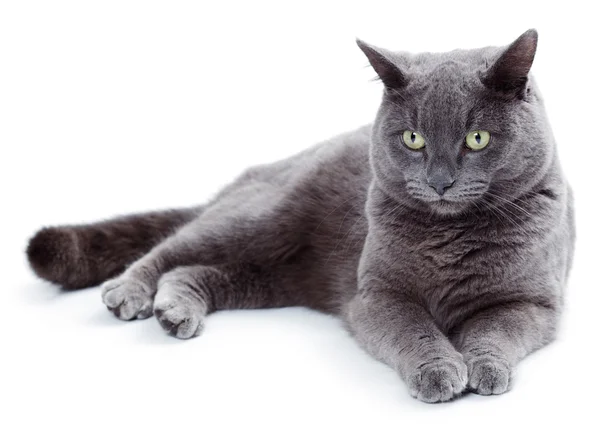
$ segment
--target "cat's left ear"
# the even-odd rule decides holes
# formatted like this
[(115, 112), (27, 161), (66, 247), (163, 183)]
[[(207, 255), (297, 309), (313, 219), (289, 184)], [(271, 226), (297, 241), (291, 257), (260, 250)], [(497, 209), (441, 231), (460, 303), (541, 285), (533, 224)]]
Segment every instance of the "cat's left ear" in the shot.
[(481, 81), (489, 88), (500, 92), (510, 97), (517, 97), (521, 99), (525, 98), (528, 77), (535, 55), (537, 46), (538, 34), (535, 29), (530, 29), (524, 33), (507, 48), (494, 63), (484, 74)]
[(408, 81), (406, 75), (394, 61), (394, 57), (391, 52), (366, 43), (360, 39), (356, 39), (356, 43), (366, 56), (376, 73), (384, 84), (386, 88), (393, 89), (399, 89), (405, 87)]

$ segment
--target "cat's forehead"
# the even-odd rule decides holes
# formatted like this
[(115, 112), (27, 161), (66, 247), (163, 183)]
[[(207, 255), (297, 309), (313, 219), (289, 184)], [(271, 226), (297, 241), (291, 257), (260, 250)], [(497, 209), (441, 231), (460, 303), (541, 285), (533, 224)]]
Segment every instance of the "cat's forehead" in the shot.
[(426, 90), (432, 87), (436, 87), (436, 91), (457, 92), (461, 93), (468, 92), (469, 87), (477, 87), (480, 83), (480, 74), (487, 69), (499, 52), (498, 48), (491, 47), (471, 50), (457, 50), (440, 53), (422, 53), (409, 55), (404, 58), (407, 73), (413, 91)]
[(409, 111), (413, 119), (412, 123), (422, 131), (433, 135), (446, 137), (463, 134), (464, 124), (473, 107), (477, 105), (483, 92), (484, 86), (480, 79), (481, 73), (487, 69), (499, 52), (497, 47), (472, 50), (458, 50), (442, 53), (421, 53), (404, 57), (406, 71), (408, 78), (408, 84), (403, 93), (403, 101), (398, 103)]
[(428, 100), (437, 105), (442, 101), (455, 106), (459, 106), (466, 102), (473, 96), (478, 95), (483, 87), (481, 80), (481, 73), (487, 69), (499, 52), (497, 47), (469, 50), (457, 50), (441, 53), (422, 53), (405, 56), (403, 60), (408, 81), (408, 85), (404, 92), (407, 97), (415, 98), (421, 102)]
[(456, 69), (466, 73), (472, 72), (474, 70), (487, 68), (492, 61), (501, 53), (501, 47), (484, 47), (486, 48), (471, 49), (469, 50), (459, 49), (451, 51), (437, 53), (427, 52), (405, 55), (409, 70), (414, 74), (422, 74), (427, 75), (445, 65), (454, 65)]

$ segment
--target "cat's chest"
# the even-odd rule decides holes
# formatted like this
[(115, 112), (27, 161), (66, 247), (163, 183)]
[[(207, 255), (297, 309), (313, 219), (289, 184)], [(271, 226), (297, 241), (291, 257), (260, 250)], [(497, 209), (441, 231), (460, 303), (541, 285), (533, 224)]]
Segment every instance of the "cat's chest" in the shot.
[(441, 226), (437, 227), (433, 226), (413, 227), (402, 229), (393, 234), (394, 244), (393, 253), (396, 257), (397, 269), (413, 273), (419, 276), (435, 280), (446, 277), (448, 272), (463, 272), (468, 268), (485, 262), (484, 252), (493, 249), (499, 240), (498, 235), (492, 236), (486, 236), (483, 229), (461, 225), (456, 227)]
[(393, 280), (399, 282), (398, 289), (406, 292), (422, 302), (443, 327), (461, 316), (468, 315), (473, 305), (494, 301), (501, 293), (506, 282), (520, 272), (519, 262), (523, 259), (523, 244), (509, 234), (488, 226), (476, 227), (459, 225), (452, 227), (423, 227), (400, 230), (394, 236), (393, 250), (394, 264), (389, 271), (393, 273)]
[[(499, 303), (520, 302), (530, 299), (541, 299), (549, 296), (546, 288), (555, 285), (549, 263), (560, 263), (561, 254), (556, 247), (562, 229), (559, 203), (538, 199), (537, 201), (521, 202), (521, 214), (513, 213), (510, 219), (494, 215), (472, 214), (442, 222), (414, 214), (404, 214), (397, 219), (373, 218), (370, 228), (373, 240), (369, 257), (377, 261), (376, 269), (392, 287), (419, 302), (432, 314), (441, 329), (448, 330), (480, 309), (484, 309)], [(558, 274), (563, 275), (563, 271), (558, 269)]]

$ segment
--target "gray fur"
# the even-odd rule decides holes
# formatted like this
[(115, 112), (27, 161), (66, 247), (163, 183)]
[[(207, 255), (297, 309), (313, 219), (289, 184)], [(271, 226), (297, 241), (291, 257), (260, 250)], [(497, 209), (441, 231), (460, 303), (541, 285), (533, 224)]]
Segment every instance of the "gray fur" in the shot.
[[(426, 402), (447, 401), (468, 389), (484, 395), (502, 393), (509, 389), (517, 361), (553, 340), (573, 251), (574, 231), (571, 193), (561, 171), (540, 95), (529, 72), (537, 40), (536, 31), (529, 31), (507, 48), (491, 48), (435, 54), (390, 53), (358, 41), (386, 88), (374, 123), (315, 146), (295, 156), (273, 164), (251, 168), (206, 205), (178, 216), (174, 210), (161, 220), (160, 234), (175, 231), (170, 237), (158, 237), (153, 248), (135, 262), (111, 262), (111, 270), (129, 265), (123, 274), (102, 284), (102, 300), (120, 319), (147, 318), (154, 312), (164, 329), (179, 339), (200, 335), (206, 315), (219, 309), (304, 306), (340, 316), (364, 349), (396, 370), (408, 385), (411, 395)], [(33, 267), (42, 277), (61, 283), (69, 264), (110, 262), (110, 246), (127, 238), (126, 217), (119, 219), (119, 234), (111, 232), (110, 220), (103, 223), (103, 249), (89, 249), (86, 234), (97, 229), (98, 225), (72, 226), (46, 229), (32, 239), (28, 253)], [(480, 129), (491, 131), (492, 140), (486, 149), (475, 152), (464, 148), (466, 133)], [(403, 130), (419, 131), (426, 139), (426, 149), (414, 152), (401, 143)], [(428, 185), (432, 178), (444, 178), (453, 184), (442, 196)], [(139, 255), (136, 244), (118, 258)], [(143, 216), (131, 216), (132, 231)], [(91, 277), (79, 274), (73, 281), (88, 281)]]

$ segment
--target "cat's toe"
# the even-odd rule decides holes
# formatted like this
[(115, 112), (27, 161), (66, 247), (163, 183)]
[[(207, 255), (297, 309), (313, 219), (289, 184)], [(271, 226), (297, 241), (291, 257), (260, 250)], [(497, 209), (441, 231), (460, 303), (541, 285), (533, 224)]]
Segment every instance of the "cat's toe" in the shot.
[(473, 358), (467, 361), (469, 379), (468, 384), (469, 389), (477, 394), (488, 395), (502, 394), (510, 389), (511, 377), (511, 369), (508, 363), (503, 360), (488, 356), (482, 356)]
[(118, 278), (105, 282), (102, 286), (102, 298), (104, 303), (111, 312), (118, 318), (122, 320), (143, 319), (150, 317), (152, 314), (152, 297), (148, 294), (149, 290), (140, 282), (132, 279)]
[(447, 401), (461, 394), (465, 389), (467, 382), (467, 367), (461, 360), (448, 357), (438, 359), (423, 364), (417, 370), (409, 379), (408, 383), (410, 390), (412, 396), (422, 401), (429, 403), (434, 403)]
[(188, 339), (199, 335), (203, 329), (203, 314), (199, 312), (194, 303), (182, 300), (162, 302), (154, 306), (154, 313), (162, 327), (171, 335), (181, 339)]

